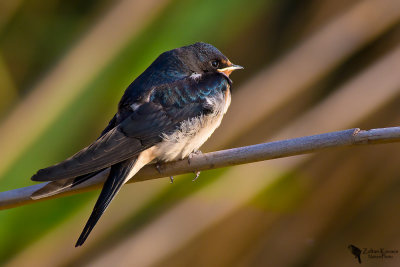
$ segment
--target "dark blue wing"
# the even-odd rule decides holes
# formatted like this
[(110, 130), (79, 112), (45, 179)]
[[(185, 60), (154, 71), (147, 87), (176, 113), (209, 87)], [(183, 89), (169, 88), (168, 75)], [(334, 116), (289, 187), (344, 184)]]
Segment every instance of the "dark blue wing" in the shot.
[(132, 157), (147, 149), (161, 141), (161, 134), (175, 131), (182, 121), (211, 112), (210, 108), (207, 104), (206, 98), (222, 92), (228, 88), (229, 81), (222, 75), (218, 74), (208, 74), (198, 80), (190, 78), (183, 79), (170, 84), (166, 84), (153, 88), (147, 96), (146, 102), (139, 103), (137, 108), (118, 125), (103, 135), (93, 143), (66, 160), (62, 162), (47, 168), (39, 170), (31, 179), (35, 181), (50, 181), (75, 177), (97, 171)]

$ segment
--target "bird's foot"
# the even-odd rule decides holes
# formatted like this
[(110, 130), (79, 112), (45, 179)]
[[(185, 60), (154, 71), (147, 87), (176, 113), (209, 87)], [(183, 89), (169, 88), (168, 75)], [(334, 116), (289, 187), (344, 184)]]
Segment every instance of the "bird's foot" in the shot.
[(197, 150), (193, 151), (193, 152), (189, 154), (188, 159), (188, 163), (190, 166), (191, 162), (191, 159), (196, 155), (201, 155), (203, 154), (200, 150)]
[[(157, 170), (159, 173), (159, 174), (163, 174), (161, 172), (161, 164), (157, 162), (155, 166)], [(171, 184), (175, 181), (174, 180), (173, 176), (168, 177), (170, 178), (170, 182)]]
[(161, 172), (161, 164), (157, 162), (155, 166), (159, 174), (163, 174)]
[(195, 178), (192, 180), (193, 182), (197, 180), (200, 175), (200, 173), (202, 172), (198, 171), (196, 172), (195, 173)]

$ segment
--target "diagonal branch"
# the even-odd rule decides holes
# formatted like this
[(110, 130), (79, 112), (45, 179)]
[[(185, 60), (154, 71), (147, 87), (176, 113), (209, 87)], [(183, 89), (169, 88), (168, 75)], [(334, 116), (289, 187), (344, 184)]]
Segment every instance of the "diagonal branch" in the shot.
[[(273, 159), (305, 154), (331, 148), (350, 146), (375, 144), (400, 142), (400, 127), (385, 128), (373, 129), (364, 131), (357, 128), (353, 129), (322, 134), (291, 139), (260, 144), (224, 150), (193, 156), (189, 164), (186, 159), (178, 161), (166, 163), (160, 166), (160, 172), (157, 171), (154, 164), (146, 166), (129, 182), (135, 182), (149, 180), (192, 172), (231, 166)], [(0, 209), (6, 209), (32, 203), (37, 201), (69, 195), (91, 190), (100, 187), (107, 175), (109, 171), (104, 171), (91, 179), (68, 190), (59, 194), (46, 198), (35, 200), (31, 199), (32, 193), (44, 187), (48, 182), (4, 192), (0, 192)]]

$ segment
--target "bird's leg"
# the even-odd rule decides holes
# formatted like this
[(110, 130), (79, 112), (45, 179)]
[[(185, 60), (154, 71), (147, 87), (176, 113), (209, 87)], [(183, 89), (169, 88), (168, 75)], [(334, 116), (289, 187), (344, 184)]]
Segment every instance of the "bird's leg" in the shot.
[[(191, 162), (191, 158), (192, 159), (194, 155), (199, 155), (203, 154), (200, 150), (197, 150), (193, 151), (193, 152), (189, 154), (188, 159), (188, 163), (190, 166)], [(195, 177), (192, 181), (198, 180), (197, 179), (200, 175), (200, 171), (196, 171), (193, 173), (195, 173)]]
[[(159, 173), (159, 174), (163, 174), (161, 172), (161, 165), (158, 161), (155, 166), (157, 170)], [(174, 180), (173, 176), (168, 177), (170, 178), (170, 183), (172, 184)]]

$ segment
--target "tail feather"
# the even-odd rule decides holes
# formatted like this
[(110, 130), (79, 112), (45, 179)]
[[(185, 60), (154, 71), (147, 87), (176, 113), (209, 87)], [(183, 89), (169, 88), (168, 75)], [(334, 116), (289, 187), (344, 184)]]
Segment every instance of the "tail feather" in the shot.
[(103, 169), (92, 173), (80, 176), (73, 178), (68, 178), (60, 180), (50, 182), (46, 185), (40, 189), (31, 194), (31, 199), (35, 200), (43, 198), (52, 196), (65, 191), (70, 188), (74, 187), (86, 181), (100, 173), (106, 170), (107, 169)]
[(129, 159), (114, 165), (111, 168), (109, 176), (105, 182), (105, 183), (99, 197), (91, 214), (75, 246), (76, 247), (81, 246), (85, 241), (100, 218), (105, 211), (112, 200), (119, 191), (124, 183), (126, 182), (126, 177), (129, 173), (132, 168), (135, 164), (137, 160), (137, 158), (133, 159)]

